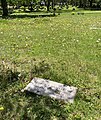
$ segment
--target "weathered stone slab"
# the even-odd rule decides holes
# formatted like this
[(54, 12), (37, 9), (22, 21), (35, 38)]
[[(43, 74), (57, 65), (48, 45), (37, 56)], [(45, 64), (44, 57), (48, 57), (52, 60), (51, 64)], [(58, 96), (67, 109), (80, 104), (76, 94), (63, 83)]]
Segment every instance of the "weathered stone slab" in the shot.
[(68, 86), (63, 84), (52, 81), (39, 78), (35, 78), (24, 88), (24, 92), (26, 89), (27, 91), (35, 93), (39, 95), (50, 96), (52, 98), (58, 99), (61, 100), (65, 100), (63, 101), (68, 102), (73, 103), (75, 95), (76, 95), (77, 88), (72, 86)]

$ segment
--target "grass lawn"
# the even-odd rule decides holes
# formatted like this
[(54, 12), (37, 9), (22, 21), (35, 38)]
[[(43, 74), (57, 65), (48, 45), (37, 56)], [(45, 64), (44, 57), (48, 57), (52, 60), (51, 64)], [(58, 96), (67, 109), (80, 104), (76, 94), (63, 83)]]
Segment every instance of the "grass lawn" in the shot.
[[(0, 92), (0, 107), (4, 106), (4, 110), (0, 112), (0, 116), (2, 120), (101, 120), (101, 13), (92, 14), (86, 13), (83, 15), (79, 15), (78, 16), (76, 12), (75, 15), (71, 15), (71, 13), (63, 13), (60, 15), (55, 17), (33, 18), (29, 18), (25, 17), (25, 18), (0, 19), (0, 79), (1, 83)], [(25, 87), (30, 80), (30, 78), (35, 76), (44, 78), (63, 83), (68, 85), (72, 85), (78, 87), (77, 95), (73, 104), (66, 104), (60, 101), (54, 100), (47, 97), (44, 97), (33, 94), (25, 93), (21, 93), (21, 89)], [(14, 71), (20, 72), (20, 76), (17, 81), (7, 81), (8, 76), (5, 72), (8, 66)], [(3, 70), (4, 75), (1, 74)]]

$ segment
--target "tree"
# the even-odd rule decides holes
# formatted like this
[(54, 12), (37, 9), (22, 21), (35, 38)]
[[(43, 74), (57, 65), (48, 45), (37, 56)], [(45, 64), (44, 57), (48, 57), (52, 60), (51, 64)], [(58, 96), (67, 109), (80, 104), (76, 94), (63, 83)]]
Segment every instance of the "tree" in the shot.
[(50, 0), (47, 0), (47, 11), (49, 11), (50, 4)]
[(1, 5), (3, 9), (3, 13), (2, 16), (8, 16), (8, 13), (7, 4), (6, 0), (1, 0)]
[(89, 0), (90, 6), (91, 9), (92, 7), (93, 0)]

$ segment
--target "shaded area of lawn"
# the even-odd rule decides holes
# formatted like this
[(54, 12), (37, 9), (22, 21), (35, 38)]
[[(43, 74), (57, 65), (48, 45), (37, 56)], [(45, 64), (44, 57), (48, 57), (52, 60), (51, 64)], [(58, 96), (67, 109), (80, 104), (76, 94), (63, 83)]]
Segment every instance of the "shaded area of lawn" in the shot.
[(12, 15), (8, 17), (13, 18), (27, 18), (25, 17), (29, 18), (33, 18), (44, 17), (53, 17), (55, 15)]
[[(52, 14), (12, 14), (7, 17), (3, 17), (5, 18), (8, 18), (6, 19), (11, 18), (12, 20), (12, 18), (16, 19), (14, 18), (33, 18), (46, 17), (54, 17), (54, 15)], [(0, 16), (1, 19), (2, 17), (3, 16)]]

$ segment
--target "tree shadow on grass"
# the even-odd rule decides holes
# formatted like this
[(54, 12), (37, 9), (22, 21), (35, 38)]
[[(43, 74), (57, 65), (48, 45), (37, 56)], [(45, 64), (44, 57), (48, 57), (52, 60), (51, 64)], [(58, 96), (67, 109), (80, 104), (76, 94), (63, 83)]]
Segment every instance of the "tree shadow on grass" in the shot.
[[(35, 120), (50, 120), (55, 118), (61, 120), (66, 120), (67, 118), (67, 113), (63, 110), (63, 106), (61, 106), (65, 103), (64, 102), (52, 99), (50, 97), (44, 96), (46, 97), (38, 95), (33, 93), (27, 92), (25, 92), (25, 96), (28, 100), (28, 103), (26, 107), (25, 105), (24, 112), (24, 113), (22, 117), (22, 120), (25, 120), (26, 118), (30, 120), (32, 120), (34, 117), (35, 115)], [(28, 108), (30, 112), (31, 109), (31, 111), (30, 116), (28, 113)]]
[(3, 107), (4, 105), (4, 111), (1, 112), (2, 117), (1, 120), (9, 120), (7, 119), (11, 118), (11, 120), (15, 119), (22, 120), (54, 120), (52, 119), (61, 120), (66, 120), (68, 117), (68, 115), (66, 111), (64, 110), (63, 105), (65, 104), (64, 102), (52, 99), (50, 97), (42, 96), (32, 93), (28, 92), (21, 93), (20, 91), (19, 91), (16, 93), (11, 94), (13, 95), (9, 95), (7, 92), (2, 98), (2, 102), (1, 100)]
[(21, 14), (19, 15), (10, 15), (6, 17), (4, 17), (0, 16), (0, 18), (8, 19), (9, 18), (13, 19), (18, 18), (36, 18), (49, 17), (55, 17), (57, 15), (54, 16), (53, 14), (43, 15), (45, 14), (39, 15), (31, 15), (25, 14)]

